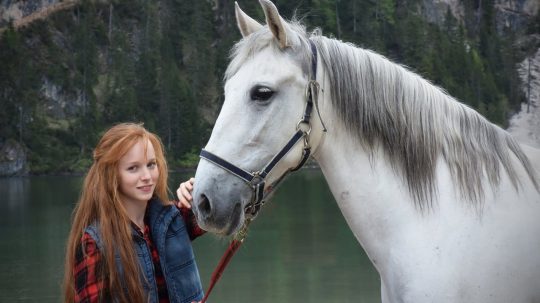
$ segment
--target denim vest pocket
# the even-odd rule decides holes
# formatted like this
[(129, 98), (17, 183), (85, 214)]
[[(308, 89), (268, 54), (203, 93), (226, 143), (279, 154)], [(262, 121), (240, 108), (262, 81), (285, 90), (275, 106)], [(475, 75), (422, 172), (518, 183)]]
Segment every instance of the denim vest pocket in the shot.
[[(178, 218), (179, 219), (173, 219), (167, 230), (166, 235), (166, 239), (171, 238), (176, 236), (180, 233), (187, 233), (186, 227), (182, 219)], [(189, 237), (188, 240), (189, 242)]]
[(176, 302), (188, 303), (195, 301), (200, 301), (203, 296), (203, 292), (200, 286), (200, 279), (196, 264), (194, 260), (182, 265), (185, 265), (176, 269), (178, 270), (171, 272), (172, 280), (172, 285), (168, 285), (169, 289), (174, 289), (174, 294), (180, 294), (180, 296), (183, 300), (176, 298), (175, 299)]

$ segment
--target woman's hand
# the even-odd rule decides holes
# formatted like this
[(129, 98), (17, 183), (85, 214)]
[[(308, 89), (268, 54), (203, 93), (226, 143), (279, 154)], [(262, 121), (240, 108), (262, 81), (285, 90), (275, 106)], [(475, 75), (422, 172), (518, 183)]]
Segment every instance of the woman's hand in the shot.
[(177, 203), (177, 207), (181, 208), (185, 207), (186, 208), (191, 208), (192, 195), (191, 194), (193, 190), (193, 187), (195, 179), (194, 178), (190, 178), (189, 180), (184, 182), (179, 185), (179, 187), (176, 192), (179, 199), (179, 202)]

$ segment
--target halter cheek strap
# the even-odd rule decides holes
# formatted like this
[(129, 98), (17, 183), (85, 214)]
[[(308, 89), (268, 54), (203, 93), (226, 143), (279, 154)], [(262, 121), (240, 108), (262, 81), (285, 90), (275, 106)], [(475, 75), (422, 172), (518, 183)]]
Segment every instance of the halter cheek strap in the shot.
[[(312, 52), (312, 73), (306, 91), (306, 97), (307, 101), (304, 113), (296, 128), (296, 132), (280, 151), (259, 171), (251, 172), (245, 170), (218, 156), (204, 149), (201, 150), (200, 157), (218, 166), (246, 182), (252, 189), (254, 193), (252, 200), (245, 206), (245, 213), (255, 217), (261, 207), (265, 203), (265, 199), (275, 186), (290, 172), (300, 169), (307, 161), (311, 154), (311, 147), (309, 143), (309, 137), (311, 130), (310, 120), (314, 102), (318, 112), (318, 95), (319, 85), (315, 80), (317, 72), (317, 50), (315, 44), (309, 39)], [(297, 166), (287, 171), (265, 191), (266, 178), (272, 170), (302, 138), (304, 141), (304, 146), (301, 159)], [(323, 123), (323, 131), (327, 131), (326, 130)]]

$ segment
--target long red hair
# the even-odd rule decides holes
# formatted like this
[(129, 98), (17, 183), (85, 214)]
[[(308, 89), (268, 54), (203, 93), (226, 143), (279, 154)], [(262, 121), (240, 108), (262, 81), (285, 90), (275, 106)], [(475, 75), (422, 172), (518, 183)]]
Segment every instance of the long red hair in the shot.
[[(72, 215), (72, 225), (67, 244), (65, 262), (64, 285), (64, 302), (73, 302), (75, 298), (75, 282), (74, 271), (76, 251), (81, 248), (81, 241), (85, 228), (94, 223), (98, 223), (103, 247), (100, 270), (97, 271), (113, 299), (123, 302), (147, 302), (143, 289), (138, 260), (133, 246), (132, 231), (130, 220), (120, 199), (119, 190), (118, 162), (128, 151), (132, 146), (141, 141), (151, 143), (154, 147), (159, 175), (154, 194), (162, 201), (168, 201), (167, 195), (168, 191), (167, 182), (168, 169), (165, 158), (163, 146), (159, 138), (145, 129), (141, 124), (123, 123), (112, 127), (102, 136), (93, 153), (93, 163), (85, 177), (81, 195)], [(123, 269), (122, 278), (117, 270), (114, 253), (118, 253)], [(127, 292), (123, 291), (123, 287), (127, 287)]]

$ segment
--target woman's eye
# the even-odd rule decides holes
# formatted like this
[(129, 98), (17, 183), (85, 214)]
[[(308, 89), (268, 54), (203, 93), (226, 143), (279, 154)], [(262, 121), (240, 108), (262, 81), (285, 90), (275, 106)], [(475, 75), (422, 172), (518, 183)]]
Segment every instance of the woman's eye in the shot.
[(266, 101), (270, 99), (273, 96), (274, 92), (270, 88), (263, 86), (255, 86), (251, 91), (251, 92), (250, 96), (252, 100), (257, 101)]
[(149, 163), (147, 167), (150, 168), (154, 168), (158, 165), (157, 164), (156, 162), (153, 162)]
[(134, 171), (138, 168), (135, 166), (130, 166), (130, 168), (129, 166), (127, 170), (130, 171)]

